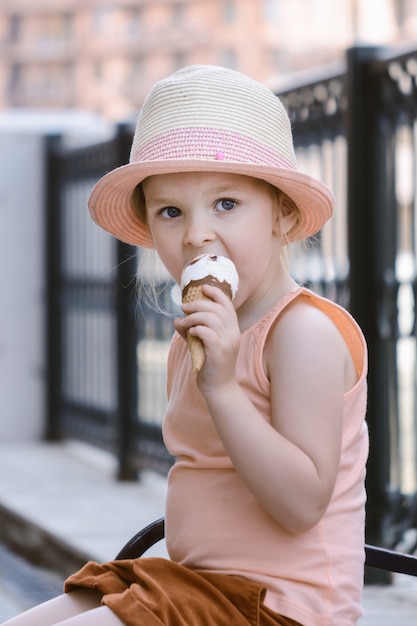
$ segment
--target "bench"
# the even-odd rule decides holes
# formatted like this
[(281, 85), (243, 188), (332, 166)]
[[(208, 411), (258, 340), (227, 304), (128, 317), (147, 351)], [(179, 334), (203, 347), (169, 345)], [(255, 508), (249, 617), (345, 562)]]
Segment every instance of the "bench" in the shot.
[[(417, 576), (417, 556), (398, 552), (373, 545), (365, 544), (365, 566), (375, 568), (389, 572), (405, 574), (413, 576)], [(164, 538), (165, 534), (165, 520), (162, 518), (153, 522), (141, 530), (127, 542), (117, 555), (116, 560), (137, 558), (141, 556), (153, 545)]]

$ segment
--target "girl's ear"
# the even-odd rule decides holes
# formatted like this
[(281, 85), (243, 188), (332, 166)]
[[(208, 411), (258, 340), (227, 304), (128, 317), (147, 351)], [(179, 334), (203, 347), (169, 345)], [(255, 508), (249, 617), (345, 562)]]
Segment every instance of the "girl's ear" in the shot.
[(292, 199), (279, 189), (273, 187), (273, 195), (275, 210), (273, 228), (273, 233), (281, 238), (281, 239), (284, 244), (288, 243), (288, 235), (297, 223), (299, 216), (299, 209)]
[(274, 224), (273, 232), (281, 237), (285, 241), (287, 238), (288, 233), (289, 233), (296, 223), (297, 219), (297, 215), (293, 212), (286, 215), (282, 215), (281, 211), (278, 211)]

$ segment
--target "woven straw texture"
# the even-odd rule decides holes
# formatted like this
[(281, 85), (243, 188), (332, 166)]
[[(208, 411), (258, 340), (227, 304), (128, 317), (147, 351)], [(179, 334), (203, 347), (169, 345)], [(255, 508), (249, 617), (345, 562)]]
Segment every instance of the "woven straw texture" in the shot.
[(334, 198), (328, 187), (321, 182), (297, 170), (290, 123), (286, 111), (277, 96), (264, 86), (239, 72), (214, 66), (189, 66), (158, 82), (150, 92), (141, 110), (133, 140), (129, 164), (115, 169), (100, 180), (90, 196), (89, 207), (93, 220), (106, 230), (125, 242), (146, 247), (153, 247), (152, 238), (146, 225), (139, 220), (131, 201), (133, 189), (148, 176), (159, 174), (200, 171), (242, 174), (265, 180), (285, 192), (299, 207), (301, 218), (298, 224), (289, 234), (289, 240), (298, 240), (315, 234), (331, 215), (334, 207)]

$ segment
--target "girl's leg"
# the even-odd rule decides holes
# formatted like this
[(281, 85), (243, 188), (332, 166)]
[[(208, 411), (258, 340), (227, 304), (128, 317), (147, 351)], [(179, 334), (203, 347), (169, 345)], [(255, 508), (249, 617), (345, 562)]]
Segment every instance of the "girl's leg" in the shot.
[(125, 626), (125, 623), (120, 620), (107, 606), (101, 606), (101, 607), (88, 611), (61, 622), (55, 626), (94, 626), (98, 625), (103, 626)]
[(3, 626), (52, 626), (77, 615), (101, 606), (101, 594), (95, 591), (81, 589), (70, 593), (59, 596), (49, 601), (35, 607), (5, 622)]

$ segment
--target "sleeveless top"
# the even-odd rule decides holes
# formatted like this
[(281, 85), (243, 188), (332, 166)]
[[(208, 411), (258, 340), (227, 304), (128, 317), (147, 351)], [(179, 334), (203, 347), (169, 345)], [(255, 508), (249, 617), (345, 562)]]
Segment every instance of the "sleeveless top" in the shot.
[(274, 611), (309, 626), (354, 626), (361, 615), (361, 596), (363, 583), (365, 504), (365, 468), (368, 452), (368, 435), (365, 420), (366, 400), (367, 351), (363, 334), (349, 313), (339, 306), (306, 289), (298, 287), (281, 298), (265, 316), (242, 334), (237, 369), (239, 383), (265, 420), (270, 422), (270, 383), (264, 371), (262, 356), (268, 333), (283, 310), (296, 298), (301, 299), (323, 311), (339, 329), (352, 355), (358, 378), (357, 383), (344, 396), (342, 445), (339, 470), (331, 500), (325, 513), (317, 525), (303, 533), (293, 534), (280, 527), (259, 504), (235, 470), (218, 436), (203, 397), (197, 388), (186, 343), (178, 334), (174, 335), (168, 360), (168, 404), (163, 426), (164, 442), (176, 461), (169, 474), (166, 510), (166, 537), (168, 553), (172, 560), (190, 568), (241, 576), (264, 584), (267, 589), (265, 604)]

